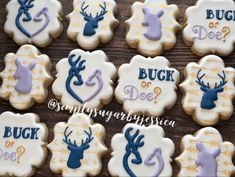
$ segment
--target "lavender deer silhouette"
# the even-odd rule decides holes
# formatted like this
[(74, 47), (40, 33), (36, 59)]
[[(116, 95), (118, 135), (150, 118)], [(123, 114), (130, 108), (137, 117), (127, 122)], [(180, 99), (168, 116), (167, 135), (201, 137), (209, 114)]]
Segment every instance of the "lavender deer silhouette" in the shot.
[(89, 145), (92, 141), (95, 138), (93, 137), (92, 136), (92, 131), (90, 127), (89, 126), (89, 131), (88, 133), (85, 129), (84, 132), (87, 136), (86, 141), (82, 140), (81, 144), (78, 146), (75, 139), (73, 143), (69, 138), (69, 137), (73, 132), (74, 131), (69, 131), (71, 132), (67, 133), (68, 129), (68, 127), (67, 127), (64, 132), (64, 137), (63, 141), (69, 146), (67, 147), (70, 152), (67, 164), (68, 167), (74, 169), (79, 168), (81, 165), (81, 161), (84, 157), (84, 151), (88, 149), (89, 149), (90, 145)]
[(84, 28), (83, 35), (86, 36), (91, 36), (95, 34), (96, 34), (96, 33), (95, 29), (98, 28), (98, 22), (103, 20), (104, 19), (104, 15), (108, 12), (106, 9), (106, 3), (104, 2), (102, 6), (100, 3), (101, 12), (97, 12), (95, 17), (92, 16), (92, 13), (88, 14), (86, 11), (86, 10), (89, 6), (90, 5), (85, 6), (85, 2), (84, 1), (81, 7), (81, 10), (80, 14), (84, 16), (84, 20), (87, 21)]
[[(133, 154), (135, 157), (136, 158), (131, 160), (131, 162), (134, 164), (140, 164), (142, 163), (142, 159), (140, 153), (138, 152), (138, 148), (142, 147), (144, 144), (145, 143), (141, 140), (144, 138), (144, 135), (139, 135), (139, 131), (141, 130), (137, 130), (134, 134), (135, 135), (130, 135), (130, 132), (134, 129), (132, 128), (128, 128), (125, 133), (125, 137), (128, 142), (128, 143), (125, 148), (126, 152), (123, 158), (123, 164), (126, 171), (131, 177), (136, 177), (136, 176), (132, 171), (128, 163), (128, 160), (131, 154)], [(136, 139), (137, 137), (137, 141)]]
[(35, 61), (31, 62), (29, 65), (25, 65), (21, 63), (19, 59), (17, 57), (16, 62), (17, 69), (14, 75), (14, 78), (17, 79), (18, 79), (18, 81), (15, 87), (16, 91), (25, 94), (30, 93), (32, 89), (32, 69), (35, 67), (36, 63)]
[(205, 148), (203, 144), (200, 142), (196, 142), (196, 146), (199, 151), (198, 158), (197, 156), (196, 164), (197, 166), (201, 166), (201, 169), (197, 177), (217, 177), (217, 163), (216, 158), (220, 153), (221, 152), (220, 148), (217, 148), (213, 150), (209, 150)]
[(153, 41), (156, 41), (161, 39), (162, 33), (162, 29), (161, 31), (162, 26), (161, 23), (160, 18), (164, 13), (164, 11), (163, 10), (159, 10), (156, 14), (152, 13), (151, 13), (150, 9), (146, 6), (144, 8), (143, 6), (144, 18), (144, 19), (142, 23), (143, 25), (148, 27), (146, 33), (145, 31), (144, 36)]
[(224, 88), (223, 88), (227, 83), (226, 79), (226, 75), (224, 71), (223, 70), (223, 75), (217, 74), (221, 79), (220, 83), (215, 83), (214, 89), (213, 87), (212, 89), (209, 83), (205, 84), (202, 80), (205, 75), (205, 72), (204, 74), (200, 76), (201, 70), (199, 70), (197, 74), (197, 78), (196, 82), (202, 87), (200, 87), (203, 92), (204, 92), (201, 103), (201, 108), (206, 109), (212, 109), (216, 107), (216, 104), (214, 102), (218, 100), (218, 93), (224, 91)]

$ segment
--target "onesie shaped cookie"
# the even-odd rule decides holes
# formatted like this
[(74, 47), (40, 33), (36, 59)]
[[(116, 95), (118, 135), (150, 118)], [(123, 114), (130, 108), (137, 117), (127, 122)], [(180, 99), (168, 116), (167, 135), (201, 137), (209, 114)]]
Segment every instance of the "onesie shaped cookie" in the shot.
[(8, 4), (6, 8), (8, 13), (6, 22), (4, 27), (5, 31), (8, 35), (12, 36), (15, 42), (19, 45), (25, 44), (27, 43), (31, 43), (40, 47), (45, 47), (55, 38), (60, 35), (63, 30), (62, 22), (62, 7), (61, 3), (57, 0), (11, 0)]
[(112, 100), (113, 90), (112, 86), (113, 82), (112, 80), (116, 74), (116, 69), (113, 64), (108, 62), (108, 58), (103, 51), (85, 52), (78, 49), (71, 51), (68, 57), (63, 59), (58, 62), (56, 66), (57, 74), (57, 78), (53, 84), (52, 88), (53, 92), (58, 99), (61, 99), (62, 104), (72, 106), (82, 106), (86, 103), (86, 107), (93, 109), (98, 108), (102, 108), (103, 104), (107, 104)]
[(108, 43), (113, 37), (113, 29), (118, 25), (118, 21), (115, 19), (114, 15), (117, 11), (117, 6), (115, 0), (74, 0), (74, 8), (73, 12), (68, 15), (70, 22), (67, 33), (68, 37), (73, 41), (77, 41), (80, 46), (81, 47), (87, 50), (92, 50), (98, 47), (99, 43)]
[(235, 168), (232, 161), (232, 157), (235, 151), (234, 145), (229, 142), (224, 142), (220, 133), (214, 128), (209, 127), (200, 130), (194, 135), (188, 135), (184, 136), (181, 142), (181, 148), (182, 154), (176, 158), (176, 162), (177, 162), (180, 168), (180, 173), (179, 171), (178, 177), (186, 177), (184, 176), (193, 177), (229, 177), (235, 172)]
[(233, 0), (198, 0), (195, 6), (190, 7), (186, 10), (187, 24), (183, 32), (183, 37), (187, 45), (191, 47), (194, 53), (200, 56), (204, 56), (208, 54), (217, 54), (223, 56), (228, 55), (232, 52), (234, 48), (233, 46), (235, 42), (235, 4)]
[(5, 56), (5, 69), (0, 73), (0, 77), (2, 80), (2, 85), (0, 89), (0, 95), (3, 99), (8, 100), (13, 107), (20, 110), (24, 110), (30, 108), (35, 102), (39, 103), (43, 103), (47, 97), (48, 93), (47, 89), (48, 85), (52, 82), (52, 78), (50, 74), (51, 66), (50, 58), (46, 55), (41, 55), (38, 49), (31, 45), (24, 45), (18, 50), (16, 54), (10, 53)]
[(119, 177), (128, 177), (126, 176), (135, 177), (140, 176), (159, 177), (157, 176), (172, 177), (172, 168), (170, 162), (172, 161), (171, 157), (174, 152), (174, 143), (169, 139), (164, 137), (164, 130), (159, 126), (141, 127), (141, 126), (134, 124), (127, 124), (124, 128), (122, 134), (116, 134), (112, 139), (111, 145), (113, 150), (111, 160), (109, 161), (108, 168), (109, 172), (112, 176)]
[(0, 176), (16, 176), (20, 177), (25, 176), (33, 176), (35, 170), (41, 166), (45, 160), (47, 156), (47, 149), (46, 147), (48, 134), (48, 130), (45, 124), (40, 123), (40, 118), (35, 114), (30, 113), (22, 115), (9, 112), (5, 112), (0, 115), (0, 172)]
[(214, 55), (210, 55), (203, 58), (199, 61), (199, 64), (195, 63), (189, 63), (185, 70), (185, 75), (186, 79), (180, 86), (181, 89), (184, 95), (182, 101), (183, 108), (187, 114), (192, 115), (194, 120), (201, 125), (205, 126), (212, 125), (216, 124), (220, 118), (225, 120), (230, 118), (233, 113), (233, 105), (232, 101), (235, 95), (235, 89), (234, 85), (235, 77), (235, 69), (227, 67), (226, 68), (222, 59)]
[(48, 146), (52, 154), (52, 158), (50, 163), (50, 167), (52, 171), (58, 174), (62, 172), (62, 176), (75, 176), (84, 177), (88, 175), (91, 176), (95, 176), (99, 174), (101, 170), (102, 166), (101, 157), (105, 154), (107, 150), (105, 144), (104, 146), (105, 131), (104, 127), (100, 124), (93, 124), (93, 121), (87, 115), (83, 114), (76, 114), (69, 119), (68, 123), (62, 122), (59, 123), (55, 126), (54, 131), (55, 136), (54, 139)]
[(120, 67), (118, 72), (119, 76), (119, 82), (117, 87), (115, 91), (115, 95), (118, 101), (123, 104), (123, 109), (127, 112), (133, 114), (141, 114), (155, 116), (159, 116), (164, 113), (165, 109), (169, 109), (173, 107), (177, 99), (177, 95), (176, 91), (179, 80), (179, 73), (175, 68), (170, 68), (170, 63), (165, 57), (146, 58), (142, 56), (138, 55), (131, 60), (130, 64), (125, 64)]
[(179, 11), (176, 5), (168, 5), (166, 0), (145, 0), (145, 3), (139, 2), (135, 2), (132, 6), (132, 17), (126, 21), (127, 28), (127, 32), (126, 39), (130, 47), (137, 48), (140, 53), (147, 56), (156, 56), (162, 54), (164, 50), (168, 50), (174, 47), (176, 42), (176, 37), (175, 33), (180, 29), (180, 26), (176, 20)]

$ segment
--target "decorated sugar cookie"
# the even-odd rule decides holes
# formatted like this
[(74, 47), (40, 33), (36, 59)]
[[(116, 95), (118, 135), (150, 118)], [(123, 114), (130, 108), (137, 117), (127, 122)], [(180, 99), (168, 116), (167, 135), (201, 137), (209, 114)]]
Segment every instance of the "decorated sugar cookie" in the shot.
[(24, 110), (30, 108), (35, 102), (40, 103), (44, 102), (47, 97), (48, 93), (47, 87), (51, 83), (52, 79), (50, 74), (51, 64), (49, 57), (46, 55), (41, 55), (38, 49), (31, 45), (24, 45), (18, 50), (16, 54), (10, 53), (5, 56), (5, 69), (0, 73), (0, 77), (2, 80), (2, 85), (0, 89), (0, 97), (6, 100), (9, 100), (10, 104), (15, 108), (20, 110)]
[(235, 172), (235, 168), (232, 161), (232, 157), (235, 151), (234, 145), (229, 142), (223, 142), (222, 136), (215, 128), (208, 127), (198, 131), (195, 135), (188, 135), (184, 136), (181, 142), (181, 147), (182, 153), (176, 160), (180, 168), (179, 177), (191, 176), (204, 177), (229, 177)]
[(235, 89), (234, 85), (235, 75), (235, 71), (233, 68), (225, 67), (224, 63), (222, 59), (214, 55), (210, 55), (205, 57), (200, 60), (199, 64), (195, 63), (189, 63), (185, 70), (185, 75), (186, 79), (180, 86), (181, 89), (184, 95), (182, 101), (183, 107), (186, 113), (193, 116), (194, 120), (201, 125), (205, 126), (212, 125), (216, 124), (220, 119), (229, 119), (233, 113), (233, 105), (232, 101), (235, 95)]
[(76, 114), (69, 119), (68, 123), (62, 122), (57, 124), (54, 129), (55, 138), (48, 146), (48, 147), (52, 153), (52, 158), (50, 163), (50, 167), (53, 172), (58, 173), (62, 173), (62, 176), (80, 176), (80, 177), (89, 175), (90, 176), (95, 176), (99, 174), (101, 170), (102, 166), (101, 158), (107, 150), (105, 144), (104, 146), (105, 131), (104, 127), (100, 124), (93, 124), (93, 120), (84, 114)]
[(118, 25), (118, 21), (114, 16), (117, 11), (117, 6), (115, 0), (74, 0), (74, 8), (73, 12), (68, 15), (70, 22), (67, 33), (68, 37), (73, 41), (77, 41), (80, 46), (85, 49), (90, 50), (95, 49), (101, 43), (108, 43), (113, 37), (113, 29)]
[(109, 173), (113, 176), (121, 177), (125, 176), (125, 177), (129, 176), (132, 177), (143, 176), (156, 177), (161, 176), (168, 177), (172, 176), (171, 157), (174, 152), (174, 143), (169, 139), (164, 137), (164, 130), (159, 126), (141, 127), (141, 126), (134, 124), (127, 124), (124, 128), (122, 133), (115, 135), (112, 139), (111, 145), (113, 150), (111, 159), (109, 162), (108, 167)]
[(165, 57), (146, 58), (142, 56), (138, 55), (131, 60), (130, 64), (125, 64), (120, 67), (118, 72), (119, 76), (119, 82), (117, 87), (115, 91), (115, 95), (118, 101), (123, 104), (123, 109), (127, 112), (134, 114), (145, 114), (149, 115), (158, 116), (162, 115), (166, 109), (170, 109), (175, 103), (177, 99), (177, 95), (176, 91), (179, 80), (179, 73), (175, 68), (170, 68), (170, 63)]
[(43, 47), (47, 46), (53, 39), (60, 35), (63, 29), (62, 22), (61, 24), (62, 19), (61, 14), (62, 16), (62, 7), (61, 3), (57, 0), (11, 0), (8, 4), (6, 8), (8, 13), (6, 22), (4, 28), (6, 33), (13, 37), (16, 43), (20, 45), (28, 43), (31, 43), (38, 46)]
[(162, 54), (164, 50), (168, 50), (174, 47), (176, 42), (176, 37), (175, 33), (180, 29), (180, 26), (176, 20), (179, 11), (176, 5), (168, 5), (166, 0), (145, 0), (145, 3), (139, 2), (135, 2), (132, 6), (132, 17), (126, 21), (127, 28), (127, 32), (126, 39), (130, 47), (137, 48), (140, 53), (147, 56), (156, 56)]
[(235, 17), (235, 4), (233, 0), (198, 0), (195, 6), (189, 7), (186, 11), (187, 25), (183, 32), (183, 36), (185, 41), (187, 45), (191, 46), (193, 52), (198, 55), (203, 56), (209, 54), (216, 54), (224, 56), (224, 55), (228, 55), (233, 51), (233, 47), (235, 40), (235, 23), (234, 25)]
[(108, 61), (106, 54), (102, 51), (86, 52), (78, 49), (71, 51), (68, 57), (63, 59), (58, 62), (56, 66), (57, 72), (57, 78), (53, 84), (52, 88), (54, 93), (58, 99), (61, 99), (62, 104), (72, 106), (83, 106), (85, 103), (87, 107), (92, 109), (97, 108), (101, 108), (105, 104), (109, 103), (112, 99), (113, 91), (112, 85), (113, 83), (112, 79), (116, 76), (116, 69), (114, 65)]
[(25, 176), (32, 176), (37, 168), (41, 166), (45, 160), (47, 156), (47, 150), (46, 146), (48, 134), (48, 131), (46, 125), (41, 123), (39, 117), (35, 114), (30, 114), (32, 113), (22, 115), (9, 112), (5, 112), (0, 115), (0, 172), (0, 176), (16, 176), (20, 177)]

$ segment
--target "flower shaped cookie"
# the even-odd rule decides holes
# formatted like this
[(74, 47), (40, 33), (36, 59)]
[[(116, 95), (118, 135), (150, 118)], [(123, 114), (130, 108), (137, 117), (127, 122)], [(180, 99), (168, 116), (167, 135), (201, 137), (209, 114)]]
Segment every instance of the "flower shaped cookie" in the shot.
[(46, 144), (48, 132), (46, 125), (41, 123), (39, 117), (35, 114), (26, 114), (22, 115), (9, 112), (5, 112), (0, 115), (0, 131), (1, 129), (0, 136), (0, 176), (16, 176), (20, 177), (25, 176), (32, 176), (37, 168), (38, 168), (42, 165), (46, 158), (47, 152)]
[(160, 176), (168, 177), (172, 176), (171, 157), (174, 152), (174, 143), (169, 139), (164, 137), (164, 130), (159, 126), (142, 127), (138, 125), (134, 124), (127, 124), (124, 128), (122, 134), (116, 134), (112, 139), (111, 145), (113, 150), (111, 159), (109, 162), (108, 167), (109, 171), (112, 176), (123, 177), (127, 177), (128, 176), (132, 177), (137, 176), (151, 176), (155, 177)]
[(232, 157), (235, 151), (234, 145), (229, 142), (223, 142), (222, 136), (215, 128), (208, 127), (198, 131), (194, 136), (190, 135), (184, 136), (181, 143), (181, 147), (182, 153), (176, 160), (180, 168), (179, 177), (192, 176), (202, 177), (211, 176), (215, 177), (218, 176), (229, 177), (235, 172), (235, 168), (232, 161)]
[(30, 108), (35, 102), (40, 103), (44, 102), (47, 97), (48, 93), (47, 88), (53, 79), (50, 74), (51, 64), (49, 57), (46, 55), (41, 55), (38, 49), (31, 45), (24, 45), (18, 50), (16, 54), (10, 53), (5, 56), (5, 68), (0, 74), (0, 78), (2, 78), (2, 85), (0, 89), (0, 95), (3, 99), (8, 100), (13, 107), (17, 109), (24, 110)]
[(234, 85), (235, 77), (235, 69), (227, 67), (226, 68), (222, 59), (214, 55), (210, 55), (205, 57), (200, 60), (199, 64), (193, 63), (188, 64), (185, 70), (185, 75), (186, 79), (180, 86), (181, 89), (184, 95), (183, 97), (182, 104), (184, 109), (187, 114), (192, 115), (194, 120), (201, 125), (205, 126), (212, 125), (216, 124), (220, 118), (225, 120), (230, 118), (233, 113), (233, 105), (232, 101), (235, 95), (235, 89)]
[(140, 2), (135, 2), (132, 6), (132, 17), (126, 21), (128, 31), (126, 37), (126, 39), (130, 47), (137, 48), (140, 53), (147, 56), (156, 56), (162, 54), (164, 50), (168, 50), (174, 47), (176, 42), (176, 38), (175, 33), (180, 29), (180, 25), (177, 23), (176, 18), (178, 14), (178, 9), (176, 5), (167, 5), (166, 0), (145, 0), (144, 4)]
[(187, 24), (183, 32), (183, 37), (187, 45), (191, 46), (193, 52), (200, 56), (204, 56), (208, 54), (216, 54), (224, 56), (224, 55), (228, 55), (232, 52), (234, 48), (235, 38), (235, 4), (233, 0), (198, 0), (195, 6), (190, 7), (186, 10)]
[(78, 114), (73, 116), (69, 119), (68, 123), (61, 122), (56, 125), (54, 129), (55, 138), (48, 146), (48, 147), (52, 153), (52, 158), (50, 163), (50, 167), (53, 172), (58, 173), (62, 173), (62, 176), (77, 176), (84, 177), (88, 175), (90, 176), (94, 176), (98, 175), (101, 170), (102, 166), (101, 158), (107, 150), (103, 142), (105, 137), (105, 130), (103, 126), (99, 124), (93, 124), (92, 120), (84, 114)]
[(60, 35), (63, 29), (62, 22), (61, 24), (62, 19), (60, 15), (62, 15), (62, 6), (60, 2), (56, 0), (12, 0), (7, 4), (6, 8), (8, 13), (6, 22), (4, 28), (6, 33), (13, 37), (16, 43), (20, 45), (24, 44), (29, 43), (42, 47), (46, 47), (53, 39)]
[(86, 107), (93, 109), (100, 108), (105, 104), (109, 103), (112, 99), (113, 91), (112, 85), (113, 83), (112, 79), (116, 76), (116, 69), (113, 64), (108, 62), (108, 58), (103, 51), (85, 52), (81, 50), (73, 50), (69, 55), (69, 57), (61, 60), (57, 63), (56, 68), (58, 73), (57, 78), (53, 84), (52, 88), (54, 93), (58, 99), (61, 99), (62, 104), (72, 106), (82, 106), (86, 103)]
[(123, 109), (127, 112), (133, 114), (144, 114), (154, 116), (159, 116), (164, 113), (165, 109), (169, 109), (173, 107), (177, 99), (177, 95), (176, 91), (179, 80), (179, 73), (175, 68), (170, 68), (170, 63), (165, 57), (146, 58), (142, 56), (138, 55), (131, 60), (130, 64), (125, 64), (120, 67), (118, 72), (119, 76), (119, 82), (117, 87), (115, 91), (115, 95), (118, 101), (123, 104)]
[(112, 39), (113, 35), (113, 29), (118, 25), (118, 21), (115, 19), (114, 15), (117, 11), (117, 6), (115, 0), (74, 0), (74, 8), (73, 12), (68, 15), (70, 22), (67, 33), (68, 37), (72, 40), (77, 41), (80, 46), (85, 49), (90, 50), (97, 48), (100, 43), (108, 43)]

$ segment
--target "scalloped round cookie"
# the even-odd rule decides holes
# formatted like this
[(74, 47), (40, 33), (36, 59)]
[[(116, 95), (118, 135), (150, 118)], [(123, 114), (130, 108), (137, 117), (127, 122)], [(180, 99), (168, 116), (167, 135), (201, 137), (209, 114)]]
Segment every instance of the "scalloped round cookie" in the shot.
[(92, 176), (97, 176), (100, 172), (102, 168), (102, 162), (101, 157), (107, 152), (107, 148), (104, 144), (105, 134), (105, 128), (100, 124), (94, 124), (91, 118), (84, 114), (77, 114), (68, 119), (68, 123), (62, 122), (55, 125), (54, 132), (55, 136), (52, 142), (48, 146), (52, 154), (52, 157), (50, 163), (50, 169), (57, 174), (62, 173), (62, 176), (73, 176), (86, 177), (87, 175)]
[(11, 176), (20, 177), (25, 176), (29, 177), (34, 175), (36, 168), (40, 168), (46, 160), (47, 154), (47, 149), (46, 147), (48, 135), (48, 130), (45, 124), (40, 123), (40, 119), (38, 115), (32, 113), (22, 114), (15, 114), (11, 112), (5, 112), (0, 115), (0, 172), (0, 176)]
[(21, 110), (25, 110), (33, 106), (35, 102), (38, 103), (43, 103), (46, 99), (48, 95), (48, 87), (53, 79), (50, 73), (51, 67), (52, 67), (50, 59), (47, 55), (41, 54), (39, 50), (35, 47), (31, 45), (24, 45), (18, 49), (17, 53), (9, 53), (5, 56), (4, 63), (5, 61), (5, 66), (4, 70), (0, 73), (0, 77), (2, 80), (2, 84), (0, 88), (0, 97), (6, 100), (9, 100), (10, 104), (15, 108)]
[(186, 10), (186, 14), (187, 22), (185, 29), (183, 31), (183, 38), (186, 44), (191, 47), (192, 51), (196, 54), (200, 56), (204, 56), (208, 54), (215, 54), (219, 55), (224, 56), (231, 54), (234, 48), (235, 38), (235, 4), (233, 0), (198, 0), (195, 6), (190, 7)]
[(8, 13), (4, 28), (5, 32), (14, 39), (14, 40), (18, 45), (22, 45), (28, 43), (30, 43), (40, 47), (45, 47), (50, 44), (52, 40), (56, 38), (61, 34), (63, 30), (62, 19), (63, 12), (61, 3), (57, 0), (10, 0), (6, 7)]
[(231, 67), (226, 67), (222, 59), (217, 56), (213, 55), (208, 55), (200, 60), (198, 64), (196, 63), (190, 63), (186, 66), (185, 71), (185, 81), (179, 85), (183, 93), (182, 105), (184, 110), (187, 114), (192, 115), (194, 120), (199, 124), (203, 126), (210, 126), (214, 125), (218, 123), (219, 119), (227, 120), (232, 116), (234, 108), (233, 107), (233, 99), (235, 96), (235, 88), (234, 84), (235, 78), (235, 69)]
[(73, 41), (77, 41), (80, 47), (87, 50), (92, 50), (98, 47), (100, 43), (107, 43), (111, 41), (113, 37), (113, 32), (114, 28), (118, 25), (118, 21), (114, 16), (117, 12), (117, 5), (115, 0), (74, 0), (73, 3), (74, 8), (72, 12), (67, 16), (69, 20), (69, 26), (67, 32), (68, 37)]
[(108, 57), (104, 52), (100, 50), (92, 52), (86, 52), (77, 48), (76, 50), (71, 51), (68, 57), (61, 60), (57, 63), (56, 68), (57, 72), (56, 79), (53, 84), (52, 88), (53, 92), (57, 99), (59, 99), (63, 105), (74, 106), (79, 106), (81, 107), (85, 105), (88, 108), (93, 109), (97, 108), (100, 109), (111, 101), (113, 94), (113, 80), (116, 75), (116, 67), (112, 63), (108, 62)]
[(160, 55), (166, 50), (168, 50), (174, 47), (176, 43), (176, 32), (180, 29), (180, 25), (178, 23), (176, 19), (178, 15), (179, 11), (178, 7), (175, 5), (168, 5), (166, 0), (145, 0), (145, 3), (139, 2), (135, 2), (132, 6), (131, 10), (132, 14), (131, 18), (126, 21), (127, 30), (126, 39), (127, 42), (130, 47), (135, 48), (142, 54), (146, 56), (155, 56)]
[(112, 139), (111, 145), (112, 149), (111, 158), (108, 164), (108, 169), (111, 176), (120, 177), (131, 177), (144, 176), (159, 177), (157, 176), (171, 177), (172, 175), (171, 157), (174, 153), (175, 147), (173, 141), (165, 137), (164, 131), (161, 127), (156, 125), (147, 127), (134, 124), (127, 124), (124, 128), (122, 133), (116, 134)]

